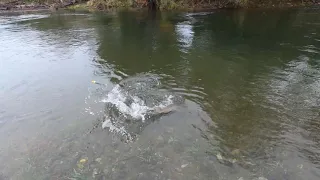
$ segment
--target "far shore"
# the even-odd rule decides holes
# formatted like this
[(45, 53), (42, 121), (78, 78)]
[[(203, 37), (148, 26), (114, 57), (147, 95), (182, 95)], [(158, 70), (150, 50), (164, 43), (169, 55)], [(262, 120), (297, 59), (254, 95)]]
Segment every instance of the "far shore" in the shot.
[[(137, 7), (119, 8), (115, 7), (107, 9), (97, 9), (91, 8), (85, 3), (73, 3), (72, 1), (62, 4), (51, 3), (53, 4), (45, 4), (27, 3), (18, 0), (13, 2), (0, 2), (0, 14), (7, 13), (19, 13), (38, 12), (42, 12), (40, 11), (47, 12), (53, 12), (60, 9), (79, 11), (77, 10), (86, 11), (109, 11), (113, 10), (126, 9), (132, 11), (136, 11), (145, 10), (149, 9), (146, 7)], [(244, 8), (232, 7), (218, 7), (211, 4), (206, 5), (196, 6), (192, 8), (186, 7), (180, 9), (164, 10), (159, 11), (181, 11), (192, 12), (213, 11), (219, 9), (250, 9), (281, 8), (305, 7), (312, 6), (320, 6), (320, 2), (316, 2), (314, 3), (310, 3), (306, 4), (300, 3), (289, 3), (277, 5), (269, 5), (261, 4)]]

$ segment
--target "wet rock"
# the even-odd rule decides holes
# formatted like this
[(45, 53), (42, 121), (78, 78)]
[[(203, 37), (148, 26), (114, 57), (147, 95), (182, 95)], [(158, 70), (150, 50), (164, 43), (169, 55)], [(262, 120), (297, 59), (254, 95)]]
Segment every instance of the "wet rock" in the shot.
[(96, 158), (95, 161), (101, 164), (102, 158)]
[(81, 158), (77, 164), (77, 166), (79, 169), (83, 169), (84, 167), (84, 165), (87, 161), (87, 159), (83, 159), (85, 158), (82, 159)]
[(176, 140), (172, 137), (170, 137), (168, 141), (169, 145), (170, 144)]
[(92, 173), (92, 177), (95, 178), (99, 173), (97, 168), (94, 168)]
[(303, 169), (303, 164), (300, 164), (296, 166), (300, 169)]
[(269, 180), (267, 178), (263, 177), (259, 177), (254, 179), (252, 180)]
[(223, 161), (223, 158), (221, 154), (219, 152), (216, 156), (219, 161)]
[(79, 162), (83, 164), (87, 162), (87, 160), (85, 159), (81, 159)]
[(182, 169), (188, 166), (190, 164), (182, 164), (181, 167)]
[(217, 160), (221, 163), (228, 166), (234, 166), (232, 165), (238, 161), (236, 159), (232, 159), (224, 157), (219, 153), (216, 155)]

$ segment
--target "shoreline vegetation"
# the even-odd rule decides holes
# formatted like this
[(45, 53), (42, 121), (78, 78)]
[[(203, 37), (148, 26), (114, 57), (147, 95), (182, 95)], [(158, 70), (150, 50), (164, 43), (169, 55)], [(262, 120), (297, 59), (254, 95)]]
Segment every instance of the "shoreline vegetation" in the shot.
[(50, 10), (54, 11), (60, 9), (78, 10), (89, 11), (104, 11), (116, 9), (140, 10), (144, 9), (165, 11), (167, 10), (190, 11), (199, 11), (221, 9), (228, 9), (251, 8), (275, 8), (298, 7), (320, 5), (320, 1), (316, 0), (0, 0), (0, 12), (30, 11)]

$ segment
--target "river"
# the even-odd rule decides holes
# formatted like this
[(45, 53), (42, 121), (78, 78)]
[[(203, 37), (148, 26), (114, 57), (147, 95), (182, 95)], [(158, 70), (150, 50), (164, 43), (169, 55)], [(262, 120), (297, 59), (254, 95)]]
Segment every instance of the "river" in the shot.
[[(211, 12), (181, 13), (114, 12), (96, 13), (61, 11), (54, 13), (41, 12), (8, 14), (0, 14), (0, 179), (24, 180), (93, 179), (105, 180), (118, 179), (201, 180), (205, 179), (226, 180), (313, 180), (320, 179), (320, 8), (309, 7), (293, 9), (223, 10)], [(140, 73), (151, 73), (158, 76), (164, 88), (184, 97), (185, 101), (177, 110), (146, 123), (133, 141), (126, 142), (113, 133), (101, 127), (106, 96), (120, 81)], [(92, 79), (102, 84), (92, 84)]]

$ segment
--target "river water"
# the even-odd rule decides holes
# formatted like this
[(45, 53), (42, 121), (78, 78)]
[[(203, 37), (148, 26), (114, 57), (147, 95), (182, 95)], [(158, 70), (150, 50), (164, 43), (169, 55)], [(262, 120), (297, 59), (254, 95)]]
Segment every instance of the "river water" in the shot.
[[(207, 13), (161, 13), (132, 12), (86, 13), (61, 11), (56, 13), (0, 14), (0, 179), (26, 180), (95, 179), (193, 180), (202, 179), (229, 180), (281, 180), (320, 179), (320, 8), (303, 8), (299, 9), (228, 11), (218, 11)], [(185, 101), (177, 110), (146, 123), (137, 135), (135, 141), (127, 142), (101, 126), (106, 95), (123, 79), (134, 76), (139, 73), (151, 73), (157, 75), (165, 88), (184, 97)], [(92, 79), (104, 85), (92, 84)]]

